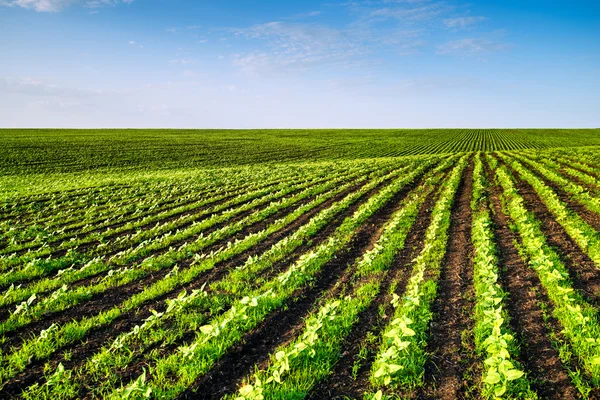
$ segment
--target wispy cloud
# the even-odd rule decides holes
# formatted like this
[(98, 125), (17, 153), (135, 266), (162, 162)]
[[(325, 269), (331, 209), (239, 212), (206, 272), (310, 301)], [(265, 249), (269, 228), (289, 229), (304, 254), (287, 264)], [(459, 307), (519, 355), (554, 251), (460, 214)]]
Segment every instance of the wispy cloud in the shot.
[(505, 50), (509, 48), (507, 44), (486, 39), (480, 38), (466, 38), (462, 39), (447, 42), (438, 46), (437, 50), (438, 54), (448, 54), (465, 56), (466, 55), (477, 55), (490, 53)]
[(466, 17), (460, 17), (444, 19), (444, 23), (446, 27), (453, 29), (462, 29), (473, 25), (483, 21), (487, 20), (487, 18), (482, 16), (470, 16)]
[(128, 45), (130, 46), (134, 46), (140, 48), (144, 48), (144, 46), (140, 44), (139, 44), (135, 41), (134, 40), (130, 40), (129, 42), (128, 40)]
[(122, 3), (129, 4), (133, 3), (134, 0), (88, 0), (85, 2), (85, 6), (89, 8), (99, 8), (107, 6), (114, 6)]
[(412, 5), (408, 7), (392, 7), (376, 8), (370, 11), (367, 17), (374, 20), (382, 20), (393, 19), (401, 21), (422, 21), (441, 16), (446, 12), (453, 8), (442, 2), (435, 2), (433, 3), (420, 5), (416, 7)]
[(113, 6), (122, 3), (130, 4), (135, 0), (88, 0), (84, 1), (76, 0), (0, 0), (0, 6), (19, 7), (34, 10), (38, 12), (56, 12), (60, 11), (66, 7), (76, 3), (82, 3), (85, 7), (92, 8), (98, 8), (106, 6)]
[(32, 9), (39, 12), (56, 12), (73, 3), (76, 0), (1, 0), (0, 5), (5, 6), (9, 6), (11, 7), (16, 6), (28, 9)]
[[(248, 73), (256, 74), (267, 70), (270, 74), (274, 71), (306, 69), (327, 65), (350, 67), (370, 65), (381, 62), (375, 57), (368, 57), (384, 49), (388, 53), (401, 56), (413, 54), (426, 45), (426, 41), (422, 38), (424, 32), (420, 24), (436, 18), (442, 28), (441, 18), (453, 8), (442, 2), (429, 0), (381, 0), (353, 2), (342, 4), (351, 8), (350, 14), (351, 20), (343, 27), (334, 27), (326, 24), (284, 20), (274, 21), (245, 28), (232, 30), (235, 37), (250, 40), (260, 40), (255, 50), (235, 54), (232, 59), (235, 66)], [(316, 11), (309, 15), (318, 15)]]
[(194, 64), (196, 61), (192, 59), (174, 59), (169, 61), (170, 64), (174, 64), (185, 65)]
[(347, 31), (316, 24), (306, 24), (275, 21), (250, 27), (250, 28), (234, 30), (235, 36), (239, 38), (263, 40), (267, 43), (267, 48), (247, 53), (234, 55), (234, 65), (245, 71), (253, 74), (263, 70), (302, 69), (311, 66), (326, 64), (348, 65), (357, 57), (366, 51), (363, 43)]

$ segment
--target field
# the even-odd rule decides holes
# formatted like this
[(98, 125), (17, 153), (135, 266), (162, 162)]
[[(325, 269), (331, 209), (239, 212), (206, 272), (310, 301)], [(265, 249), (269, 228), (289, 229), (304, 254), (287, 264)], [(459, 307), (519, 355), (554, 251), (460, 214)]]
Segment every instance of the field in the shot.
[(569, 399), (600, 398), (600, 131), (596, 130), (398, 130), (138, 131), (0, 130), (0, 398), (49, 399), (103, 398), (112, 399), (374, 399), (397, 398), (434, 399)]

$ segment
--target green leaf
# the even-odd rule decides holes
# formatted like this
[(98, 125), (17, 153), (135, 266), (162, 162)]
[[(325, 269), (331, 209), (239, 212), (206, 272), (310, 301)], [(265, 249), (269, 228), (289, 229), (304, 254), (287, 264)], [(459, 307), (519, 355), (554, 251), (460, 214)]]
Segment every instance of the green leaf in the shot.
[(484, 380), (484, 382), (490, 385), (494, 385), (500, 382), (501, 378), (495, 368), (489, 370)]
[(505, 372), (508, 382), (509, 381), (515, 380), (521, 378), (524, 374), (524, 372), (516, 369), (512, 369)]
[(385, 375), (386, 374), (386, 370), (385, 365), (382, 365), (374, 374), (374, 378), (378, 378)]
[(404, 368), (403, 366), (395, 364), (391, 364), (387, 367), (389, 367), (389, 373), (392, 374)]
[(213, 329), (212, 325), (207, 325), (200, 327), (201, 332), (207, 335), (208, 335), (212, 333)]
[(495, 396), (497, 397), (501, 397), (506, 391), (506, 385), (501, 385), (503, 386), (496, 387), (494, 391)]

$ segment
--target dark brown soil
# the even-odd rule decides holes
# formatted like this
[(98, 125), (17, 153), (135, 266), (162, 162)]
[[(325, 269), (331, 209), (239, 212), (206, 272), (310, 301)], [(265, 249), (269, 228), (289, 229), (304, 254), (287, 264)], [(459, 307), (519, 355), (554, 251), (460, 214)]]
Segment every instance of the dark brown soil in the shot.
[(397, 208), (399, 202), (415, 187), (416, 181), (401, 190), (377, 212), (367, 220), (355, 234), (348, 246), (326, 264), (316, 278), (314, 284), (293, 296), (287, 306), (274, 312), (256, 329), (246, 337), (243, 343), (230, 350), (213, 368), (179, 398), (184, 399), (217, 399), (228, 393), (234, 392), (243, 378), (251, 373), (254, 364), (264, 364), (273, 350), (293, 339), (303, 326), (305, 316), (320, 303), (319, 299), (329, 298), (337, 293), (343, 282), (351, 277), (352, 265), (357, 258), (374, 245), (381, 232), (381, 228)]
[[(172, 190), (168, 193), (167, 197), (151, 205), (144, 205), (141, 209), (145, 210), (151, 207), (154, 207), (151, 213), (155, 213), (164, 211), (198, 202), (207, 197), (215, 197), (224, 196), (231, 197), (249, 187), (249, 184), (243, 184), (239, 186), (231, 186), (223, 188), (213, 187), (198, 191), (192, 197), (185, 199), (181, 199), (182, 190)], [(149, 191), (145, 191), (144, 188), (139, 188), (134, 191), (134, 194), (126, 193), (112, 193), (113, 196), (94, 203), (94, 205), (100, 205), (108, 203), (115, 204), (129, 204), (137, 198), (155, 194), (157, 192)], [(114, 225), (105, 225), (93, 230), (87, 231), (81, 233), (86, 233), (99, 232), (106, 228), (119, 226), (133, 219), (128, 219)], [(255, 189), (267, 188), (286, 181), (285, 180), (268, 183)], [(125, 217), (131, 214), (131, 210), (122, 214), (121, 217)], [(96, 211), (105, 211), (108, 207), (99, 207)], [(138, 215), (134, 219), (148, 215), (150, 214), (146, 212), (142, 215)], [(93, 225), (97, 225), (100, 219), (89, 223)], [(41, 220), (38, 218), (30, 222), (35, 224)], [(68, 233), (74, 230), (69, 228), (64, 231)], [(71, 204), (66, 204), (65, 207), (73, 208)], [(51, 226), (61, 226), (58, 223)], [(79, 208), (77, 212), (85, 210)], [(52, 217), (44, 217), (44, 220)], [(127, 200), (123, 200), (126, 196)], [(166, 195), (162, 192), (161, 195)]]
[[(490, 185), (491, 193), (492, 217), (495, 228), (495, 235), (498, 248), (501, 274), (500, 279), (504, 288), (509, 294), (506, 304), (511, 318), (511, 326), (517, 335), (517, 339), (521, 345), (521, 358), (532, 383), (532, 387), (542, 399), (578, 399), (578, 394), (561, 362), (558, 352), (552, 345), (545, 327), (543, 312), (538, 303), (543, 302), (550, 305), (537, 276), (533, 270), (525, 265), (514, 243), (518, 243), (518, 238), (509, 228), (509, 222), (502, 209), (500, 198), (501, 189), (496, 183)], [(489, 182), (495, 182), (491, 169), (486, 165)]]
[(466, 341), (464, 337), (465, 333), (472, 336), (474, 322), (472, 318), (474, 306), (473, 267), (472, 257), (474, 252), (471, 239), (472, 212), (470, 206), (473, 181), (473, 163), (472, 160), (463, 175), (452, 211), (447, 250), (438, 281), (438, 295), (432, 306), (434, 316), (430, 329), (427, 351), (430, 356), (425, 366), (425, 388), (418, 398), (445, 399), (453, 399), (464, 398), (470, 384), (464, 380), (466, 372), (473, 369), (475, 361), (473, 339)]
[[(141, 324), (150, 314), (150, 309), (161, 310), (164, 305), (163, 300), (175, 296), (183, 289), (191, 289), (200, 287), (206, 282), (215, 280), (233, 267), (229, 260), (218, 264), (212, 269), (184, 287), (180, 287), (158, 298), (134, 312), (125, 314), (107, 326), (91, 332), (81, 344), (73, 344), (57, 350), (63, 351), (68, 350), (73, 351), (70, 360), (64, 360), (61, 354), (54, 353), (51, 362), (57, 366), (60, 361), (67, 369), (82, 362), (108, 341), (113, 340), (121, 333), (127, 331), (137, 324)], [(301, 217), (285, 228), (273, 234), (262, 243), (237, 256), (237, 260), (241, 263), (250, 256), (266, 250), (277, 241), (282, 239), (310, 219), (318, 212), (330, 206), (334, 201), (338, 201), (351, 191), (358, 188), (354, 187), (335, 196)], [(9, 382), (2, 391), (9, 393), (18, 393), (21, 389), (43, 377), (43, 366), (41, 361), (37, 360), (25, 371)], [(368, 195), (380, 189), (389, 180), (382, 183), (371, 191)], [(72, 312), (64, 315), (73, 316)]]
[[(587, 183), (582, 180), (577, 176), (573, 175), (568, 171), (564, 168), (560, 168), (560, 174), (577, 184), (583, 187), (592, 192), (596, 195), (600, 192), (600, 185), (598, 181), (596, 185)], [(584, 174), (591, 176), (589, 173), (574, 166), (569, 165), (570, 168), (578, 171)]]
[[(370, 389), (369, 375), (372, 363), (378, 349), (378, 343), (366, 343), (366, 338), (369, 333), (378, 338), (388, 322), (392, 311), (390, 305), (391, 297), (388, 292), (392, 283), (396, 283), (396, 293), (403, 293), (410, 274), (410, 265), (412, 261), (420, 252), (424, 245), (424, 236), (431, 219), (431, 211), (437, 198), (435, 194), (430, 194), (420, 209), (414, 224), (408, 232), (404, 247), (395, 257), (390, 270), (382, 283), (379, 295), (374, 300), (368, 308), (360, 315), (359, 319), (342, 345), (343, 350), (339, 360), (329, 378), (316, 386), (309, 394), (307, 398), (311, 400), (328, 399), (360, 398), (364, 392)], [(361, 346), (366, 346), (368, 353), (366, 358), (360, 365), (355, 377), (352, 370), (355, 362), (358, 358)], [(385, 308), (387, 312), (382, 316), (379, 311), (380, 307)]]
[[(222, 278), (224, 274), (239, 265), (243, 264), (248, 257), (257, 255), (267, 250), (278, 241), (297, 229), (320, 211), (327, 208), (347, 194), (358, 190), (360, 184), (325, 202), (317, 209), (306, 214), (283, 230), (271, 236), (261, 243), (223, 263), (218, 264), (215, 273), (205, 279), (198, 279), (182, 288), (188, 290), (198, 289), (206, 282), (215, 282)], [(266, 273), (259, 275), (263, 280), (267, 279), (288, 266), (308, 250), (317, 246), (326, 240), (343, 221), (347, 217), (352, 215), (361, 204), (362, 199), (367, 199), (389, 181), (388, 179), (356, 199), (355, 203), (337, 216), (311, 240), (295, 249), (289, 256), (278, 262)], [(119, 378), (124, 382), (137, 376), (143, 368), (153, 363), (144, 356), (153, 348), (148, 348), (141, 352), (140, 356), (123, 370), (118, 372)], [(195, 336), (195, 331), (190, 331), (173, 343), (160, 349), (161, 354), (168, 354), (180, 346), (185, 344)], [(160, 302), (173, 295), (169, 294), (158, 298), (155, 302)], [(80, 396), (87, 395), (87, 391), (83, 391)], [(255, 288), (255, 283), (248, 283)], [(160, 312), (162, 307), (156, 307)], [(210, 291), (210, 287), (206, 290)]]
[[(431, 307), (434, 314), (429, 332), (424, 387), (409, 393), (397, 393), (415, 399), (477, 399), (482, 363), (474, 351), (472, 321), (474, 302), (470, 201), (472, 193), (472, 161), (463, 174), (452, 211), (448, 243), (438, 282), (438, 296)], [(255, 366), (264, 367), (275, 349), (294, 340), (303, 328), (305, 319), (329, 298), (343, 294), (354, 286), (355, 261), (376, 243), (383, 227), (404, 197), (422, 183), (422, 176), (401, 190), (358, 229), (350, 243), (328, 262), (312, 281), (293, 295), (225, 354), (208, 373), (198, 379), (180, 398), (216, 399), (236, 391), (240, 383), (254, 371)], [(582, 369), (575, 358), (566, 364), (561, 361), (556, 342), (564, 341), (559, 323), (552, 315), (552, 305), (535, 272), (519, 254), (520, 236), (511, 229), (510, 217), (502, 210), (501, 189), (488, 165), (484, 162), (490, 185), (490, 201), (500, 264), (500, 283), (508, 294), (505, 305), (521, 351), (518, 357), (540, 399), (576, 399), (581, 397), (570, 378), (568, 370)], [(377, 340), (388, 322), (391, 310), (389, 290), (394, 284), (396, 294), (403, 294), (410, 272), (410, 263), (423, 247), (424, 237), (437, 197), (437, 189), (428, 195), (407, 235), (405, 246), (395, 257), (392, 268), (383, 275), (380, 293), (360, 316), (343, 342), (339, 360), (328, 378), (316, 384), (307, 397), (312, 400), (358, 398), (372, 389), (369, 378), (371, 367), (378, 348)], [(174, 297), (184, 289), (191, 290), (220, 280), (251, 256), (259, 255), (306, 223), (316, 214), (361, 186), (355, 183), (351, 188), (330, 198), (258, 244), (200, 274), (196, 279), (148, 302), (105, 326), (91, 331), (82, 340), (59, 349), (44, 360), (33, 360), (26, 370), (6, 382), (0, 393), (0, 398), (15, 398), (27, 386), (44, 380), (45, 363), (52, 369), (60, 362), (68, 369), (80, 367), (105, 344), (144, 321), (153, 309), (160, 311), (165, 307), (164, 300)], [(573, 285), (593, 306), (600, 307), (600, 270), (567, 234), (532, 187), (507, 165), (516, 179), (516, 185), (527, 209), (534, 214), (549, 244), (560, 256), (569, 271)], [(163, 277), (172, 268), (167, 268), (127, 285), (109, 290), (62, 312), (51, 314), (8, 335), (5, 343), (0, 346), (4, 352), (53, 323), (62, 323), (101, 312), (119, 304)], [(372, 195), (384, 186), (384, 182), (337, 215), (312, 238), (256, 277), (249, 287), (255, 287), (284, 270), (302, 255), (327, 240), (337, 227)], [(195, 338), (191, 329), (175, 342), (164, 346), (158, 341), (150, 347), (136, 349), (136, 358), (127, 367), (114, 372), (123, 384), (138, 376), (142, 369), (155, 364), (154, 350), (159, 348), (160, 355), (168, 355)], [(588, 210), (563, 190), (523, 163), (529, 169), (556, 193), (565, 204), (596, 229), (600, 228), (600, 215)], [(311, 196), (204, 249), (210, 251), (255, 232), (312, 200)], [(88, 378), (79, 398), (91, 398), (96, 381)], [(212, 293), (222, 296), (225, 307), (235, 295), (215, 288)], [(263, 208), (259, 207), (231, 218), (227, 225)], [(198, 313), (213, 317), (224, 311), (199, 309)], [(189, 268), (192, 258), (178, 261), (180, 269)], [(100, 275), (74, 283), (82, 285), (96, 282)], [(93, 254), (95, 242), (78, 247)], [(599, 189), (572, 179), (592, 191)], [(204, 207), (186, 211), (190, 216)], [(0, 309), (0, 320), (7, 313)], [(590, 397), (599, 396), (597, 389)]]
[[(595, 266), (593, 262), (570, 237), (564, 229), (554, 218), (552, 214), (535, 191), (535, 189), (524, 180), (517, 180), (516, 184), (519, 194), (524, 198), (524, 204), (528, 211), (533, 212), (534, 216), (540, 223), (540, 227), (549, 245), (560, 255), (568, 270), (574, 287), (580, 291), (589, 302), (597, 306), (600, 305), (600, 270)], [(508, 166), (515, 177), (520, 176)]]
[[(195, 215), (224, 203), (235, 196), (234, 195), (199, 206), (165, 218), (158, 221), (148, 223), (123, 231), (103, 236), (103, 241), (116, 239), (136, 232), (140, 230), (147, 230), (154, 227), (157, 223), (166, 224), (183, 217)], [(91, 249), (95, 249), (102, 242), (97, 240), (92, 240), (81, 244), (71, 249), (58, 249), (50, 253), (50, 257), (56, 258), (62, 257), (69, 251), (73, 249), (82, 254)], [(171, 230), (181, 230), (191, 226), (193, 222), (198, 222), (206, 219), (217, 213), (221, 213), (223, 210), (207, 213), (200, 216), (192, 221), (182, 222)], [(95, 233), (122, 226), (130, 222), (144, 217), (136, 217), (128, 220), (120, 221), (91, 231), (85, 232), (85, 236)], [(107, 246), (100, 252), (92, 254), (96, 256), (100, 255), (107, 258), (130, 246), (128, 245), (118, 246)], [(72, 237), (75, 238), (80, 234), (75, 234), (50, 243), (50, 245), (63, 243)], [(248, 210), (233, 217), (238, 219), (250, 214), (256, 210)], [(235, 207), (239, 207), (254, 200), (254, 198), (235, 203)], [(300, 189), (295, 189), (284, 196), (290, 196), (300, 191)], [(31, 249), (27, 248), (16, 252), (18, 255), (23, 254)]]
[(589, 165), (589, 163), (581, 161), (581, 160), (571, 158), (564, 156), (561, 158), (564, 160), (570, 161), (569, 160), (573, 162), (573, 164), (570, 164), (563, 161), (560, 163), (565, 164), (569, 166), (569, 167), (591, 176), (597, 179), (600, 179), (600, 175), (597, 173), (593, 173), (584, 169), (578, 167), (575, 163), (586, 165), (591, 168), (595, 168), (596, 166)]
[[(21, 333), (36, 334), (45, 329), (53, 323), (59, 324), (71, 320), (74, 315), (93, 315), (109, 309), (117, 305), (161, 279), (170, 272), (172, 268), (165, 268), (147, 275), (134, 282), (111, 288), (94, 296), (90, 299), (61, 311), (53, 313), (49, 313), (42, 318), (12, 332), (13, 337), (2, 344), (2, 350), (7, 349), (25, 338)], [(300, 202), (294, 206), (283, 209), (263, 220), (246, 227), (232, 237), (224, 238), (202, 250), (206, 253), (224, 246), (227, 242), (242, 238), (251, 233), (258, 232), (264, 229), (273, 222), (291, 212), (296, 208), (310, 201), (315, 197), (311, 197)], [(191, 264), (192, 258), (177, 263), (181, 269), (187, 268)], [(89, 278), (72, 285), (72, 287), (80, 286), (84, 283), (94, 284)], [(107, 273), (103, 273), (94, 277), (95, 282)], [(203, 275), (211, 274), (215, 271), (214, 267), (212, 270)], [(340, 197), (339, 193), (335, 198)]]
[[(587, 208), (572, 197), (558, 185), (544, 177), (542, 174), (530, 166), (526, 163), (521, 163), (538, 178), (554, 191), (563, 203), (567, 204), (568, 208), (576, 213), (587, 223), (597, 231), (600, 231), (600, 214), (594, 212), (587, 209)], [(514, 176), (519, 176), (517, 172)]]
[[(156, 221), (142, 225), (123, 231), (103, 236), (103, 241), (110, 240), (130, 234), (140, 230), (145, 230), (154, 227), (158, 222), (163, 223), (167, 223), (186, 216), (197, 214), (209, 208), (215, 207), (233, 198), (238, 194), (234, 193), (228, 194), (225, 193), (223, 197), (214, 201), (209, 202), (190, 209), (184, 210), (159, 221)], [(74, 234), (63, 237), (55, 241), (49, 242), (50, 245), (60, 244), (72, 238), (76, 238), (82, 235), (89, 235), (120, 227), (128, 223), (147, 217), (148, 213), (141, 214), (134, 217), (122, 219), (116, 222), (101, 226), (97, 228), (83, 232), (75, 232)], [(154, 213), (167, 211), (179, 207), (202, 201), (202, 198), (196, 198), (173, 205), (154, 210)], [(78, 252), (82, 253), (100, 244), (99, 241), (93, 240), (79, 245), (75, 248)], [(50, 255), (53, 257), (62, 257), (69, 249), (57, 249)], [(34, 245), (15, 252), (19, 255), (31, 250), (39, 247), (39, 245)], [(274, 182), (260, 187), (261, 190), (278, 184), (280, 182)], [(236, 203), (237, 207), (252, 200), (253, 199)], [(177, 229), (182, 229), (191, 224), (187, 222), (187, 225), (178, 226)], [(202, 216), (202, 220), (211, 215)], [(207, 192), (205, 196), (209, 196), (211, 192)], [(239, 189), (243, 190), (243, 187)]]

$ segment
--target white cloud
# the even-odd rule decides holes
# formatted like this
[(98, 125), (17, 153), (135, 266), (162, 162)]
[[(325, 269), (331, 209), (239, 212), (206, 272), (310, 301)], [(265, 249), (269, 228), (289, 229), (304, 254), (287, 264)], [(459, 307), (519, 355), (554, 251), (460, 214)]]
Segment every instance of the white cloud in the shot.
[(252, 40), (257, 39), (266, 41), (268, 48), (234, 55), (234, 65), (247, 72), (253, 74), (266, 70), (270, 72), (281, 70), (300, 69), (324, 64), (349, 65), (359, 56), (366, 52), (366, 48), (359, 38), (353, 36), (351, 32), (316, 24), (308, 24), (281, 22), (277, 21), (258, 25), (245, 29), (238, 29), (234, 31), (236, 36)]
[(483, 54), (500, 51), (508, 49), (508, 45), (504, 43), (492, 41), (487, 39), (475, 38), (466, 38), (450, 41), (438, 46), (438, 54), (470, 55), (474, 55)]
[(371, 10), (368, 15), (368, 19), (378, 20), (379, 19), (394, 19), (402, 21), (421, 21), (430, 19), (442, 15), (452, 8), (444, 3), (438, 2), (424, 5), (417, 7), (391, 7), (379, 8)]
[(85, 2), (85, 6), (89, 8), (98, 8), (108, 6), (114, 6), (119, 4), (121, 3), (130, 4), (135, 0), (88, 0)]
[[(251, 40), (262, 40), (265, 45), (258, 45), (252, 50), (232, 55), (234, 65), (245, 72), (252, 74), (305, 70), (327, 65), (342, 68), (379, 64), (382, 60), (376, 57), (379, 52), (399, 56), (405, 56), (419, 52), (427, 43), (423, 38), (431, 32), (432, 26), (442, 27), (443, 18), (455, 8), (444, 1), (426, 0), (374, 0), (372, 1), (353, 1), (341, 4), (348, 7), (352, 20), (344, 27), (336, 27), (315, 23), (289, 21), (298, 19), (299, 15), (283, 20), (256, 25), (243, 29), (234, 29), (235, 36)], [(310, 12), (301, 16), (317, 16), (319, 12)]]
[(196, 61), (192, 59), (174, 59), (169, 61), (170, 64), (175, 64), (186, 65), (195, 63)]
[(487, 20), (487, 18), (482, 16), (469, 16), (467, 17), (461, 17), (444, 19), (444, 23), (448, 28), (457, 29), (462, 29), (480, 22)]
[[(0, 0), (0, 6), (6, 6), (13, 7), (15, 6), (34, 10), (40, 12), (57, 12), (72, 4), (81, 2), (79, 0)], [(87, 0), (83, 4), (89, 8), (99, 8), (99, 7), (115, 5), (122, 3), (130, 4), (135, 0)]]
[(143, 45), (139, 45), (136, 41), (132, 40), (131, 40), (127, 43), (131, 46), (137, 46), (139, 48), (144, 48), (144, 46)]
[(28, 9), (32, 9), (39, 12), (56, 12), (69, 5), (75, 1), (73, 0), (7, 0), (3, 1), (0, 1), (0, 5), (7, 6), (16, 6)]

